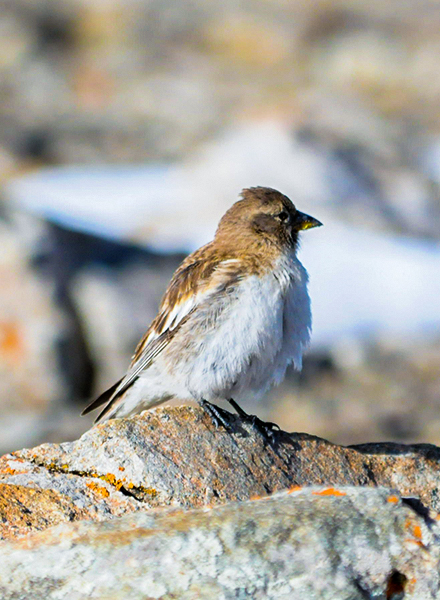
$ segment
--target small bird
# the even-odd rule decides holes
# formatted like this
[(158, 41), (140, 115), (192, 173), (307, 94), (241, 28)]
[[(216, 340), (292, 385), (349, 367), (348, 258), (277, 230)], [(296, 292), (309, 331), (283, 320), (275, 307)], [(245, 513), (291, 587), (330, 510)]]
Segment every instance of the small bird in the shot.
[(226, 399), (242, 417), (251, 419), (255, 425), (270, 436), (275, 424), (266, 424), (241, 409), (238, 402), (247, 398), (258, 399), (273, 385), (281, 382), (290, 363), (299, 371), (302, 365), (302, 355), (309, 342), (311, 329), (311, 312), (307, 284), (307, 272), (296, 256), (299, 232), (322, 225), (318, 220), (297, 210), (291, 200), (278, 191), (265, 187), (255, 187), (242, 190), (241, 197), (222, 217), (213, 240), (187, 257), (177, 269), (164, 295), (157, 315), (138, 345), (126, 375), (87, 407), (82, 415), (106, 404), (96, 421), (131, 415), (158, 405), (172, 398), (196, 400), (209, 414), (215, 425), (228, 427), (227, 413), (211, 402), (220, 399)]

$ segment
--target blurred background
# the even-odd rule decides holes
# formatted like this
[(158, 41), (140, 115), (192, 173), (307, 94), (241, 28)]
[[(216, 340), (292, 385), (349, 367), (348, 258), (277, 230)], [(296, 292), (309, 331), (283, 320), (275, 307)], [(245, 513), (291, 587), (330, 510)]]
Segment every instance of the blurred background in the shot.
[(314, 0), (239, 0), (220, 3), (208, 0), (0, 0), (0, 451), (78, 437), (92, 422), (78, 415), (87, 402), (124, 373), (137, 342), (153, 317), (168, 280), (183, 256), (211, 238), (220, 216), (237, 198), (242, 187), (261, 185), (279, 188), (303, 210), (323, 221), (325, 227), (303, 234), (301, 259), (309, 271), (314, 317), (313, 342), (300, 376), (290, 371), (284, 384), (257, 406), (245, 407), (291, 431), (305, 431), (343, 444), (389, 440), (440, 443), (440, 3), (436, 0)]

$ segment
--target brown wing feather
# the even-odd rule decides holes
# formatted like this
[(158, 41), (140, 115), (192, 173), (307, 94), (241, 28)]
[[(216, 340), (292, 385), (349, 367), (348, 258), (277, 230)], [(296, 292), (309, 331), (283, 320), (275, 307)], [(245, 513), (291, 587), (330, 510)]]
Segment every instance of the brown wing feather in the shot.
[[(192, 308), (190, 301), (199, 292), (211, 286), (213, 280), (217, 290), (222, 292), (222, 287), (226, 287), (240, 278), (240, 270), (236, 259), (212, 252), (212, 241), (186, 258), (175, 273), (165, 293), (159, 308), (158, 314), (151, 324), (148, 330), (138, 345), (127, 373), (124, 377), (87, 407), (82, 413), (85, 414), (107, 402), (108, 403), (95, 422), (100, 420), (111, 410), (115, 403), (136, 380), (141, 372), (147, 368), (151, 362), (168, 344), (180, 327), (189, 317), (196, 304)], [(229, 260), (231, 264), (229, 268), (225, 266), (219, 274), (219, 282), (212, 277), (221, 263)], [(182, 315), (175, 309), (188, 303), (188, 311)], [(174, 310), (176, 314), (175, 319), (169, 320)]]
[(132, 358), (131, 366), (133, 366), (141, 357), (151, 339), (163, 333), (169, 316), (174, 307), (184, 303), (189, 297), (194, 295), (200, 289), (204, 287), (215, 269), (222, 260), (220, 256), (213, 255), (210, 251), (213, 242), (211, 242), (191, 254), (183, 261), (174, 274), (163, 297), (157, 314), (146, 333), (140, 341)]

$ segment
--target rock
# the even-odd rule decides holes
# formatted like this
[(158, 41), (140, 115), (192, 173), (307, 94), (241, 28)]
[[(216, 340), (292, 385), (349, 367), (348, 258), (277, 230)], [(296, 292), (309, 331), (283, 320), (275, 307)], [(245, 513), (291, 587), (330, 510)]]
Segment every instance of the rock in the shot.
[(33, 489), (28, 487), (17, 485), (0, 484), (0, 510), (3, 520), (7, 518), (8, 525), (4, 531), (4, 538), (8, 539), (20, 534), (24, 534), (33, 529), (40, 529), (44, 526), (48, 527), (62, 521), (72, 521), (87, 517), (87, 512), (75, 505), (74, 501), (59, 492), (48, 489)]
[(284, 491), (263, 499), (230, 503), (221, 507), (186, 510), (174, 508), (141, 512), (103, 523), (85, 522), (66, 524), (0, 545), (0, 595), (3, 600), (40, 598), (73, 600), (85, 598), (145, 600), (154, 598), (190, 600), (198, 598), (245, 599), (361, 600), (365, 598), (423, 600), (439, 598), (439, 526), (436, 521), (422, 517), (391, 490), (343, 487), (338, 489), (326, 487)]
[[(440, 449), (430, 445), (368, 444), (350, 447), (337, 446), (325, 440), (305, 434), (278, 432), (276, 447), (268, 446), (259, 432), (235, 416), (231, 434), (222, 429), (215, 430), (210, 420), (199, 408), (182, 406), (157, 408), (127, 419), (116, 419), (96, 426), (76, 441), (60, 444), (44, 444), (36, 448), (17, 451), (0, 458), (0, 537), (10, 538), (28, 531), (46, 529), (49, 525), (81, 519), (99, 521), (131, 512), (169, 506), (189, 509), (247, 500), (255, 496), (263, 496), (294, 486), (326, 485), (331, 486), (381, 486), (398, 490), (402, 496), (415, 498), (428, 509), (440, 511), (438, 492)], [(44, 507), (43, 511), (35, 500), (39, 493)]]

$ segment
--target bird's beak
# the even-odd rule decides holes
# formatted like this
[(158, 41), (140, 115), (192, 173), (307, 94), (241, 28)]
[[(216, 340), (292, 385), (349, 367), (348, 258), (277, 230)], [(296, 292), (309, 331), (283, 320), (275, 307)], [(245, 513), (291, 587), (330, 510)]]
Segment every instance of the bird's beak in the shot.
[(297, 231), (310, 229), (316, 227), (324, 225), (318, 220), (313, 217), (299, 211), (296, 212), (294, 226)]

